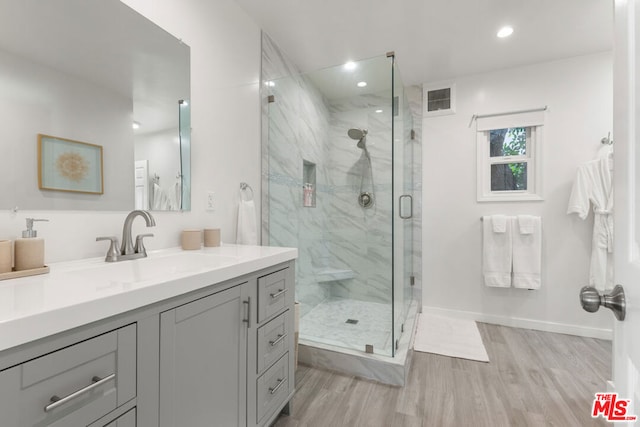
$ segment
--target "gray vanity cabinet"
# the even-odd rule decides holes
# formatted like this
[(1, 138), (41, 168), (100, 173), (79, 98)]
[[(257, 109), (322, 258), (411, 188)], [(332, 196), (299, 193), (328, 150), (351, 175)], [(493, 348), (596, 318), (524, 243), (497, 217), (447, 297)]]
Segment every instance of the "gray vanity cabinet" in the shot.
[(264, 427), (270, 425), (281, 410), (286, 409), (294, 391), (293, 360), (294, 261), (289, 261), (179, 295), (106, 319), (0, 352), (0, 427), (212, 427)]
[(294, 325), (293, 313), (294, 303), (294, 262), (284, 267), (274, 268), (261, 273), (248, 276), (246, 282), (166, 311), (160, 314), (160, 376), (159, 381), (160, 399), (159, 406), (159, 427), (195, 427), (268, 426), (292, 397), (294, 389), (293, 373)]
[(257, 294), (257, 320), (250, 329), (248, 352), (248, 391), (247, 426), (269, 426), (282, 409), (288, 410), (287, 402), (291, 399), (294, 389), (294, 293), (295, 274), (293, 262), (286, 268), (282, 268), (259, 276), (253, 285)]
[(248, 284), (245, 283), (194, 301), (160, 314), (160, 427), (246, 426), (246, 364), (247, 326), (249, 305)]
[(63, 427), (87, 426), (125, 403), (134, 399), (136, 395), (136, 325), (132, 324), (24, 362), (0, 372), (0, 425), (21, 427), (38, 426)]

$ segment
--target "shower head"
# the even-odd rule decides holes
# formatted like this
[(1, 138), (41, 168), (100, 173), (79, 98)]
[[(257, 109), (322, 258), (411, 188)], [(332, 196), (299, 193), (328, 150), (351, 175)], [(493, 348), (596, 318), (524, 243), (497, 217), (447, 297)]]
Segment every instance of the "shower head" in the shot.
[(367, 133), (368, 133), (366, 129), (364, 129), (352, 128), (348, 130), (348, 135), (351, 139), (358, 140), (359, 140), (365, 137)]
[(358, 141), (357, 146), (357, 147), (362, 149), (366, 149), (365, 141), (368, 131), (365, 129), (352, 128), (348, 130), (348, 135), (351, 139), (356, 140)]

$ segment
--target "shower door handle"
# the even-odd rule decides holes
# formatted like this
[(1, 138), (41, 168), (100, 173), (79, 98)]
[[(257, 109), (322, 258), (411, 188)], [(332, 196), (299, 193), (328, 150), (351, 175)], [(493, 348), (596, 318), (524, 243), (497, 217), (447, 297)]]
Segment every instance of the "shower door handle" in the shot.
[[(399, 215), (401, 219), (409, 219), (413, 217), (413, 200), (411, 195), (401, 195), (399, 198)], [(406, 200), (408, 200), (408, 206), (407, 208), (406, 203), (402, 203)], [(407, 216), (406, 212), (407, 209), (409, 211)]]

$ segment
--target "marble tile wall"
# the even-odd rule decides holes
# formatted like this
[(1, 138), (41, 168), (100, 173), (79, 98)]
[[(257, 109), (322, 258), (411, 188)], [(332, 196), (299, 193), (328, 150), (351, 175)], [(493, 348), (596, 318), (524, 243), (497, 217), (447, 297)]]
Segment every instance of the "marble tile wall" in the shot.
[[(334, 283), (331, 287), (331, 296), (389, 304), (392, 299), (392, 225), (391, 221), (392, 205), (391, 122), (391, 91), (383, 93), (372, 94), (331, 101), (329, 108), (331, 114), (329, 147), (332, 172), (329, 178), (335, 192), (328, 221), (331, 238), (331, 254), (337, 268), (354, 270), (354, 279)], [(350, 128), (368, 129), (366, 144), (371, 160), (371, 173), (365, 151), (357, 147), (357, 142), (346, 134)], [(358, 200), (362, 183), (362, 190), (374, 193), (374, 205), (370, 208), (360, 207)]]
[[(299, 247), (299, 257), (296, 267), (296, 298), (301, 304), (301, 316), (305, 314), (329, 296), (329, 290), (325, 284), (316, 282), (315, 273), (324, 269), (329, 265), (330, 252), (326, 235), (328, 210), (327, 203), (331, 198), (328, 193), (328, 153), (326, 149), (329, 136), (329, 111), (322, 96), (316, 89), (281, 52), (269, 37), (263, 32), (262, 47), (262, 79), (265, 83), (262, 88), (263, 130), (262, 165), (263, 206), (262, 229), (262, 240), (265, 245)], [(302, 207), (303, 166), (304, 160), (316, 164), (316, 207)], [(267, 102), (268, 95), (274, 96), (274, 102)]]

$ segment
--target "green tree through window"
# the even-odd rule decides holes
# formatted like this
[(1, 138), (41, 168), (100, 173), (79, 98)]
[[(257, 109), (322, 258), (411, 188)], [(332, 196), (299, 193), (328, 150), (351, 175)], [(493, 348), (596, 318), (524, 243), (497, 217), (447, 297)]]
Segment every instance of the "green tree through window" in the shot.
[[(490, 141), (490, 157), (517, 156), (522, 156), (527, 154), (527, 129), (523, 127), (513, 128), (491, 130), (489, 134)], [(527, 190), (527, 165), (525, 161), (518, 163), (513, 163), (495, 164), (491, 166), (491, 191), (502, 191)]]

